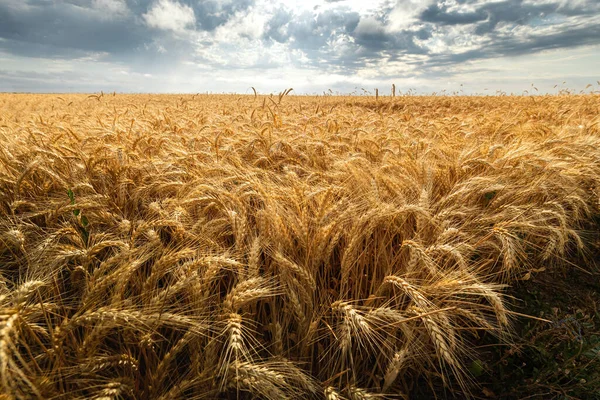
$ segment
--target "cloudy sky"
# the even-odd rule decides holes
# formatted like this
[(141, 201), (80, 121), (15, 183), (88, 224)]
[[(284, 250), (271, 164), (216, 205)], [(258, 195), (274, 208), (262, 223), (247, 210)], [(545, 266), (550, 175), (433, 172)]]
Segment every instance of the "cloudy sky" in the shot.
[(277, 92), (292, 86), (297, 93), (321, 93), (325, 91), (348, 93), (379, 88), (383, 94), (394, 82), (400, 91), (485, 93), (534, 91), (532, 84), (541, 92), (555, 92), (563, 88), (580, 90), (592, 82), (590, 90), (600, 90), (600, 0), (592, 0), (293, 0), (0, 0), (0, 91), (77, 92), (117, 91), (122, 92), (225, 92), (252, 93), (251, 85), (261, 93)]

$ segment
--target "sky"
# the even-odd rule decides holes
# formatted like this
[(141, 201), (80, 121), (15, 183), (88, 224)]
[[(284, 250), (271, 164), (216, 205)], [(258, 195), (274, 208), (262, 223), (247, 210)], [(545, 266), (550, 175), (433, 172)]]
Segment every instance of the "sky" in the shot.
[(388, 94), (393, 83), (399, 93), (525, 93), (555, 93), (564, 89), (594, 91), (600, 89), (600, 0), (324, 0), (221, 0), (0, 0), (0, 91), (23, 92), (69, 92), (252, 93), (252, 86), (260, 93), (277, 93), (291, 87), (296, 94), (349, 93), (372, 93), (377, 87), (381, 94)]

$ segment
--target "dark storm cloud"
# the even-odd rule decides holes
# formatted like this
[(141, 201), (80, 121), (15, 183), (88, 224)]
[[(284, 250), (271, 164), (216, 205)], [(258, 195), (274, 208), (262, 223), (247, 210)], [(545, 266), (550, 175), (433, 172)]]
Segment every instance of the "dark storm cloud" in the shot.
[(30, 6), (24, 7), (13, 7), (8, 3), (0, 3), (0, 38), (6, 39), (0, 42), (0, 47), (10, 53), (23, 56), (52, 58), (57, 57), (65, 57), (76, 58), (89, 53), (97, 53), (122, 54), (143, 44), (146, 39), (145, 29), (138, 24), (132, 23), (129, 17), (105, 18), (101, 12), (72, 3), (30, 2)]
[[(143, 16), (155, 3), (150, 0), (129, 0), (125, 3), (127, 7), (125, 13), (110, 14), (110, 10), (93, 7), (93, 0), (78, 0), (58, 1), (32, 0), (28, 1), (10, 0), (6, 2), (0, 2), (0, 39), (0, 49), (11, 54), (29, 57), (58, 58), (79, 58), (91, 53), (106, 53), (109, 59), (118, 60), (128, 60), (137, 53), (143, 56), (147, 53), (156, 54), (156, 51), (147, 51), (157, 42), (166, 42), (170, 44), (169, 50), (177, 50), (183, 47), (181, 43), (175, 44), (167, 32), (149, 28), (144, 22)], [(211, 31), (224, 24), (237, 12), (242, 12), (253, 4), (253, 0), (243, 0), (225, 4), (216, 0), (186, 0), (178, 3), (190, 6), (194, 11), (198, 30)], [(186, 43), (182, 52), (190, 52), (190, 43)]]
[(272, 39), (280, 43), (284, 43), (289, 40), (290, 34), (288, 31), (288, 26), (294, 16), (292, 11), (282, 7), (279, 7), (271, 18), (266, 25), (265, 33), (264, 35), (265, 39)]
[(385, 54), (387, 57), (396, 58), (401, 54), (426, 54), (425, 50), (416, 45), (415, 39), (425, 40), (431, 37), (431, 30), (428, 28), (423, 28), (416, 30), (409, 30), (405, 29), (397, 32), (390, 32), (386, 29), (387, 15), (384, 14), (378, 17), (372, 17), (362, 18), (355, 30), (352, 33), (355, 43), (360, 46), (360, 50), (358, 54), (365, 58), (375, 58), (379, 55)]
[(473, 12), (457, 13), (459, 12), (448, 12), (446, 6), (441, 6), (438, 4), (434, 4), (429, 7), (421, 14), (420, 18), (422, 22), (438, 23), (444, 25), (451, 25), (470, 24), (481, 21), (486, 20), (488, 15), (485, 11), (481, 10)]
[[(546, 50), (570, 48), (588, 45), (600, 44), (600, 22), (599, 18), (600, 14), (600, 3), (595, 1), (564, 4), (556, 3), (527, 3), (522, 0), (511, 0), (483, 5), (474, 12), (470, 13), (472, 17), (486, 15), (485, 22), (469, 21), (465, 16), (461, 24), (475, 24), (474, 34), (486, 39), (485, 45), (480, 48), (458, 53), (432, 56), (428, 64), (433, 67), (450, 66), (471, 60), (531, 54)], [(456, 13), (448, 13), (441, 7), (431, 7), (420, 16), (423, 22), (436, 19), (440, 23), (449, 25), (448, 21), (455, 21)], [(509, 29), (499, 33), (497, 29), (500, 23), (529, 28), (519, 31)], [(550, 28), (541, 33), (542, 28)]]
[(421, 14), (421, 21), (450, 25), (455, 24), (469, 24), (482, 21), (477, 27), (475, 32), (479, 35), (484, 35), (493, 31), (499, 23), (508, 23), (518, 25), (528, 25), (535, 19), (546, 18), (551, 15), (569, 18), (584, 15), (593, 15), (600, 12), (600, 3), (594, 0), (588, 0), (587, 2), (565, 3), (556, 2), (534, 3), (521, 0), (507, 0), (505, 1), (483, 4), (477, 7), (475, 11), (466, 13), (448, 12), (446, 6), (433, 5)]
[(487, 14), (487, 20), (477, 26), (475, 33), (479, 35), (484, 35), (493, 31), (497, 26), (501, 22), (513, 23), (517, 25), (525, 25), (535, 18), (540, 18), (552, 13), (558, 12), (559, 4), (526, 4), (521, 1), (516, 0), (496, 3), (488, 4), (480, 8), (479, 11)]
[[(322, 65), (324, 59), (331, 70), (338, 68), (348, 68), (353, 69), (361, 66), (360, 47), (349, 41), (343, 52), (333, 44), (339, 40), (345, 41), (354, 40), (354, 33), (361, 18), (360, 14), (347, 8), (340, 8), (321, 11), (317, 14), (307, 11), (296, 15), (292, 10), (280, 7), (266, 24), (263, 40), (267, 46), (272, 41), (288, 44), (291, 49), (302, 50), (309, 59), (308, 63), (313, 66)], [(300, 66), (296, 60), (291, 61)]]
[(513, 37), (499, 41), (481, 52), (496, 56), (515, 56), (552, 49), (556, 49), (596, 44), (600, 43), (600, 24), (590, 26), (570, 28), (567, 30), (545, 35), (537, 35), (533, 34), (527, 37)]
[[(267, 42), (273, 40), (282, 43), (289, 43), (290, 47), (302, 50), (316, 63), (326, 55), (328, 64), (356, 68), (362, 66), (365, 61), (383, 56), (394, 58), (403, 52), (423, 55), (424, 51), (415, 44), (414, 39), (418, 38), (422, 40), (429, 38), (431, 34), (427, 29), (389, 33), (386, 29), (385, 12), (378, 16), (366, 17), (344, 7), (322, 11), (316, 15), (308, 11), (298, 15), (285, 8), (279, 8), (268, 22), (265, 31), (264, 38)], [(334, 44), (339, 40), (348, 42), (343, 53), (339, 52)]]
[(600, 2), (593, 0), (588, 0), (584, 2), (562, 2), (556, 1), (542, 2), (528, 2), (524, 0), (507, 0), (498, 2), (478, 4), (471, 0), (458, 0), (457, 4), (469, 4), (475, 7), (475, 11), (465, 12), (449, 11), (448, 5), (441, 3), (433, 4), (420, 14), (420, 21), (446, 25), (470, 24), (485, 21), (485, 24), (480, 25), (479, 33), (483, 34), (492, 30), (501, 22), (507, 22), (521, 25), (526, 24), (533, 19), (543, 17), (553, 13), (569, 17), (592, 14), (600, 12)]
[[(433, 67), (448, 66), (478, 59), (529, 54), (551, 49), (572, 48), (587, 45), (600, 44), (600, 2), (592, 0), (586, 2), (568, 3), (561, 2), (534, 3), (521, 0), (509, 0), (500, 2), (483, 4), (470, 0), (458, 0), (458, 4), (469, 4), (472, 8), (467, 12), (451, 11), (445, 3), (436, 2), (418, 15), (419, 29), (407, 29), (391, 33), (385, 27), (389, 15), (384, 12), (377, 18), (361, 19), (356, 30), (351, 34), (361, 49), (355, 53), (366, 61), (384, 57), (388, 60), (401, 60), (407, 55), (421, 54), (430, 56), (426, 62), (419, 61), (424, 68)], [(431, 38), (434, 32), (444, 36), (452, 26), (461, 29), (459, 37), (467, 39), (474, 34), (483, 40), (480, 48), (462, 52), (458, 46), (447, 54), (434, 53), (425, 47), (416, 45), (416, 41), (422, 41)], [(519, 31), (497, 32), (497, 28), (502, 24), (529, 28)], [(545, 33), (535, 33), (543, 27), (554, 27)]]
[[(309, 12), (297, 15), (291, 10), (282, 7), (276, 11), (267, 24), (264, 38), (282, 43), (290, 43), (291, 47), (303, 50), (310, 59), (316, 60), (326, 54), (331, 65), (343, 65), (351, 69), (360, 67), (366, 63), (383, 59), (390, 61), (400, 60), (407, 55), (430, 55), (430, 63), (424, 62), (423, 67), (445, 65), (485, 58), (525, 54), (530, 52), (600, 43), (597, 22), (587, 22), (581, 27), (579, 18), (600, 15), (600, 2), (593, 0), (574, 4), (554, 2), (537, 3), (520, 0), (510, 0), (487, 4), (469, 0), (458, 0), (458, 4), (471, 6), (466, 13), (451, 9), (444, 3), (438, 2), (425, 9), (417, 17), (417, 25), (397, 31), (389, 30), (390, 14), (395, 6), (404, 7), (401, 0), (396, 4), (388, 2), (371, 16), (362, 15), (343, 7), (323, 11), (316, 14)], [(443, 34), (451, 27), (463, 28), (460, 37), (479, 36), (486, 47), (465, 52), (455, 49), (456, 54), (433, 54), (428, 48), (417, 43), (431, 38), (434, 32)], [(499, 26), (508, 24), (514, 26), (562, 25), (554, 32), (539, 36), (516, 33), (512, 35), (500, 35), (495, 31)], [(335, 53), (330, 44), (340, 37), (348, 37), (352, 40), (344, 54)]]
[(360, 19), (360, 15), (356, 12), (344, 9), (327, 10), (319, 13), (315, 16), (312, 12), (307, 11), (298, 15), (294, 14), (293, 11), (280, 7), (268, 22), (266, 27), (264, 39), (272, 39), (281, 43), (288, 42), (292, 42), (292, 47), (307, 50), (314, 50), (323, 48), (332, 37), (336, 35), (352, 33), (356, 27)]
[[(290, 43), (291, 47), (302, 50), (309, 56), (311, 66), (323, 66), (325, 58), (325, 64), (329, 69), (348, 74), (357, 69), (364, 67), (365, 63), (385, 58), (389, 61), (395, 61), (401, 58), (405, 54), (424, 54), (428, 52), (415, 44), (416, 37), (422, 40), (429, 38), (431, 34), (428, 29), (420, 29), (412, 31), (405, 30), (398, 32), (391, 33), (386, 30), (386, 13), (390, 11), (382, 12), (375, 16), (366, 17), (345, 8), (322, 11), (317, 16), (307, 12), (301, 15), (283, 14), (276, 21), (274, 26), (283, 27), (286, 35), (272, 35), (272, 29), (268, 29), (271, 38), (281, 41)], [(341, 40), (346, 45), (340, 50), (336, 45)], [(290, 19), (288, 23), (283, 23), (286, 17)]]
[(456, 54), (440, 55), (433, 56), (428, 62), (428, 66), (433, 68), (442, 67), (448, 67), (468, 61), (491, 58), (504, 57), (510, 57), (531, 54), (546, 50), (570, 48), (577, 46), (593, 45), (600, 43), (599, 39), (600, 35), (600, 24), (588, 27), (583, 27), (571, 29), (565, 32), (559, 32), (542, 36), (514, 37), (499, 39), (487, 46), (478, 49)]
[(217, 0), (209, 0), (189, 1), (181, 1), (182, 4), (187, 4), (194, 10), (197, 22), (197, 28), (202, 30), (211, 31), (224, 24), (236, 13), (245, 11), (254, 4), (254, 0), (240, 0), (228, 3)]
[[(196, 29), (206, 31), (211, 31), (224, 24), (237, 12), (244, 12), (254, 4), (254, 0), (238, 0), (229, 2), (218, 0), (178, 0), (177, 3), (190, 7), (194, 12), (196, 19)], [(156, 0), (127, 0), (127, 4), (134, 14), (140, 16), (147, 12), (154, 4)]]

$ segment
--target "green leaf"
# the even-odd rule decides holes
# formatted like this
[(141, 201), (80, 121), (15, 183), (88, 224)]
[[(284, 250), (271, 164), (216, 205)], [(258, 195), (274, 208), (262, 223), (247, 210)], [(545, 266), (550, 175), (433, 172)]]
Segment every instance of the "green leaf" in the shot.
[(70, 188), (67, 193), (69, 198), (70, 198), (71, 204), (74, 205), (75, 203), (75, 197), (73, 192)]
[(75, 209), (74, 211), (73, 209), (73, 214), (76, 216), (78, 216), (80, 212), (80, 211), (79, 209)]
[(485, 201), (486, 206), (492, 201), (497, 194), (497, 191), (493, 190), (495, 191), (486, 192), (484, 195)]
[(83, 226), (84, 227), (88, 226), (89, 222), (86, 216), (82, 216), (81, 218), (81, 222)]
[(89, 241), (89, 232), (84, 228), (80, 228), (81, 235), (84, 243), (85, 243), (87, 247), (87, 245)]
[(481, 376), (484, 372), (484, 366), (481, 360), (477, 359), (475, 361), (474, 359), (469, 367), (470, 372), (473, 376), (477, 377)]

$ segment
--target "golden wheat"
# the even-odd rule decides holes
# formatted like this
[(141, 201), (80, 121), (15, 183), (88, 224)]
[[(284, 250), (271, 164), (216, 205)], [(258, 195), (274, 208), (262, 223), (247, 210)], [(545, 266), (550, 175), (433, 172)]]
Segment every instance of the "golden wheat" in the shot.
[(467, 367), (478, 351), (469, 342), (482, 331), (510, 341), (511, 312), (504, 289), (527, 275), (547, 268), (574, 268), (573, 256), (584, 261), (589, 249), (586, 232), (600, 207), (600, 101), (599, 95), (527, 97), (399, 97), (374, 99), (354, 97), (261, 97), (255, 92), (253, 96), (55, 95), (0, 95), (0, 390), (8, 398), (268, 398), (366, 399), (386, 397), (407, 398), (417, 379), (438, 390), (444, 385), (464, 397), (474, 385)]

